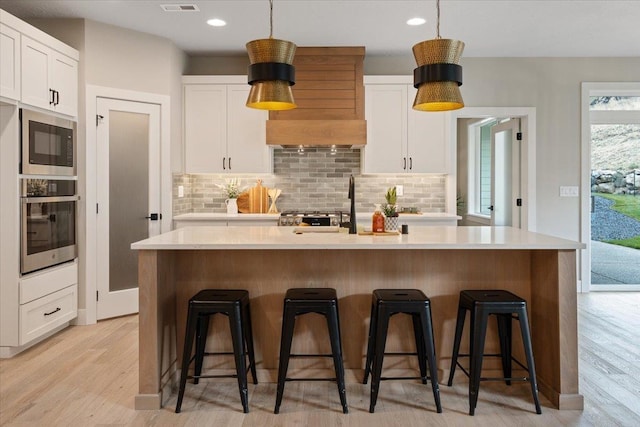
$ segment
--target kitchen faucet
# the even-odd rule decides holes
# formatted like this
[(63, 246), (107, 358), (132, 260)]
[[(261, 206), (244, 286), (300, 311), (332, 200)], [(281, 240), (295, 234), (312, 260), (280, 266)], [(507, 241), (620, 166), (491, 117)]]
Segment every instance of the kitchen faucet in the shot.
[(357, 234), (356, 214), (355, 209), (355, 181), (353, 175), (350, 176), (349, 184), (348, 197), (351, 201), (350, 210), (350, 217), (349, 234)]

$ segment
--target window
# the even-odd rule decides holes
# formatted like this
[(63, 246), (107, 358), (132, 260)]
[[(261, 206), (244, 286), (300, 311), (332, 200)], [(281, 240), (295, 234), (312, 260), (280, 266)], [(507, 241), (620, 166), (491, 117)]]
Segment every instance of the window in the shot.
[(490, 210), (492, 198), (491, 190), (492, 170), (491, 160), (492, 156), (491, 149), (491, 128), (500, 121), (491, 117), (478, 122), (470, 124), (468, 130), (469, 140), (469, 164), (468, 187), (470, 192), (469, 197), (468, 214), (480, 217), (490, 218), (491, 214)]

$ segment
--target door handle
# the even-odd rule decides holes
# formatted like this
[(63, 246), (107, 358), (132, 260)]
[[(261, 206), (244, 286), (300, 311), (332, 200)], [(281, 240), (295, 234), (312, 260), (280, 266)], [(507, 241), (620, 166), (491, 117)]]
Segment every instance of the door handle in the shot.
[(54, 89), (55, 97), (55, 101), (54, 105), (58, 105), (59, 103), (59, 91), (55, 90)]
[(156, 221), (160, 219), (162, 219), (162, 214), (155, 213), (151, 213), (150, 216), (146, 216), (145, 219), (149, 219), (152, 221)]
[(226, 157), (223, 157), (223, 163), (222, 161), (223, 169), (224, 170), (226, 170)]
[(494, 211), (494, 206), (492, 205), (487, 208), (491, 211)]
[(54, 91), (53, 89), (49, 89), (50, 95), (50, 99), (49, 104), (51, 105), (55, 105), (55, 98)]
[(407, 168), (407, 161), (406, 157), (403, 157), (403, 170), (406, 170)]
[(412, 170), (412, 157), (410, 157), (409, 160), (409, 170)]
[(230, 171), (232, 167), (231, 166), (231, 157), (229, 157), (228, 160), (228, 167)]

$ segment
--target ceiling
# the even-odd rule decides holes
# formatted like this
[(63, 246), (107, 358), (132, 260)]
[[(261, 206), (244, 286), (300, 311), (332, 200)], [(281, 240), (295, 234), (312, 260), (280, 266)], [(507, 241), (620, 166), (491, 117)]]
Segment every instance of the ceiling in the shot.
[[(640, 57), (640, 0), (617, 1), (613, 0), (441, 0), (441, 34), (443, 38), (455, 38), (466, 42), (464, 57)], [(269, 36), (269, 0), (8, 0), (0, 0), (1, 8), (25, 20), (33, 18), (84, 18), (169, 38), (181, 49), (192, 55), (205, 54), (229, 55), (244, 53), (246, 41)], [(413, 44), (435, 37), (436, 0), (411, 1), (393, 0), (274, 0), (274, 37), (292, 41), (301, 46), (366, 46), (368, 55), (408, 55)], [(161, 4), (195, 4), (199, 12), (164, 12)], [(407, 19), (417, 16), (427, 19), (426, 25), (415, 27), (406, 26)], [(210, 18), (222, 18), (228, 26), (218, 28), (207, 25), (205, 21)]]

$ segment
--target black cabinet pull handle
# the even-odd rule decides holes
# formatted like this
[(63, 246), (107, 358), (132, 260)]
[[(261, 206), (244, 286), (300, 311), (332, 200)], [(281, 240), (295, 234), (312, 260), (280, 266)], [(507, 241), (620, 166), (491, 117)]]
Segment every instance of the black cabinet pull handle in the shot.
[(44, 313), (44, 316), (48, 316), (60, 311), (62, 310), (60, 309), (62, 308), (58, 307), (56, 309), (48, 313)]
[(58, 105), (59, 103), (59, 91), (55, 90), (54, 93), (55, 91), (55, 105)]
[(412, 157), (410, 157), (409, 160), (409, 169), (412, 170)]
[(406, 156), (405, 158), (404, 156), (403, 161), (403, 170), (406, 170), (407, 166)]
[(226, 170), (226, 157), (223, 157), (223, 163), (222, 161), (223, 169), (224, 170)]
[(54, 105), (55, 103), (55, 96), (54, 91), (53, 89), (49, 89), (50, 95), (50, 99), (49, 103), (50, 105)]
[(230, 171), (231, 169), (231, 159), (229, 156), (228, 163), (228, 167)]

